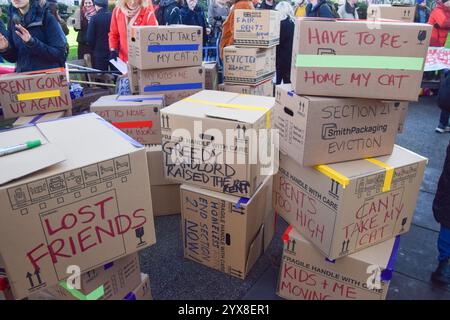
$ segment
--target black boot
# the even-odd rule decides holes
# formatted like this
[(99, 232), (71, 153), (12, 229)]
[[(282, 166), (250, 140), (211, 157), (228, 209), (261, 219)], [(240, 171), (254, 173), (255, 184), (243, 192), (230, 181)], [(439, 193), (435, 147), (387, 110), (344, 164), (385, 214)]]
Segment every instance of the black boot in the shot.
[(441, 261), (438, 266), (436, 270), (432, 273), (431, 278), (431, 280), (437, 284), (444, 285), (450, 285), (450, 263), (448, 258), (447, 260)]

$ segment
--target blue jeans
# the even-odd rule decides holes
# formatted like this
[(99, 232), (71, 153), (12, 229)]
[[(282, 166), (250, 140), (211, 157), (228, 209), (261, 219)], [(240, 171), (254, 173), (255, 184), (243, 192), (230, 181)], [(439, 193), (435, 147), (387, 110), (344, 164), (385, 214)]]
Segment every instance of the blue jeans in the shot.
[(439, 124), (445, 127), (449, 125), (449, 123), (450, 113), (446, 111), (442, 110), (441, 110), (439, 122)]
[(440, 261), (444, 261), (450, 258), (450, 229), (445, 227), (442, 224), (441, 227), (438, 239), (438, 249), (439, 253), (438, 260)]

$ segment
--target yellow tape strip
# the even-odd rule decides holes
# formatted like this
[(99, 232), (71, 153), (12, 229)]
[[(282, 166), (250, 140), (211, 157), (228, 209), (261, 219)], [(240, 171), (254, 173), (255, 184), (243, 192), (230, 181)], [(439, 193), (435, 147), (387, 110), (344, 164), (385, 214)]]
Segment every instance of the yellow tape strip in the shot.
[(61, 91), (59, 89), (57, 90), (42, 91), (38, 92), (26, 93), (17, 94), (17, 100), (20, 101), (25, 101), (35, 99), (41, 99), (54, 97), (58, 97), (61, 95)]
[(367, 158), (364, 160), (366, 160), (376, 165), (385, 169), (386, 171), (385, 177), (383, 185), (382, 192), (385, 192), (390, 191), (393, 175), (394, 171), (393, 167), (377, 159), (373, 158)]
[(186, 98), (182, 101), (197, 103), (199, 104), (212, 105), (225, 108), (238, 109), (242, 110), (259, 111), (264, 111), (266, 115), (266, 128), (270, 128), (270, 109), (265, 107), (252, 106), (246, 105), (235, 104), (223, 103), (214, 102), (198, 99)]
[(324, 174), (330, 178), (341, 184), (344, 189), (349, 184), (350, 180), (349, 178), (338, 172), (327, 165), (316, 165), (314, 168), (320, 172)]

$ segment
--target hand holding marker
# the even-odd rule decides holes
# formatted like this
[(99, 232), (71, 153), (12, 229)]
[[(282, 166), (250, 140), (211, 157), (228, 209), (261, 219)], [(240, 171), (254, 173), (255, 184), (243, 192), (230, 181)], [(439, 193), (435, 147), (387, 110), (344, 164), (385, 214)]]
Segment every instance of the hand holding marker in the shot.
[(31, 140), (33, 141), (28, 141), (22, 144), (17, 145), (13, 146), (9, 146), (4, 148), (0, 148), (0, 157), (3, 156), (19, 152), (25, 150), (32, 149), (41, 145), (41, 141), (39, 140)]

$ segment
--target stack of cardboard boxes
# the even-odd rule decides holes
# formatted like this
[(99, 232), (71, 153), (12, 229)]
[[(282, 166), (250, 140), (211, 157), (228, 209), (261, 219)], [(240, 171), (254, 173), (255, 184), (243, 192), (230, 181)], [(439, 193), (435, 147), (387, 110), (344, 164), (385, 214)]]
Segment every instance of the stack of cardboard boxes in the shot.
[(280, 168), (274, 179), (273, 201), (275, 210), (291, 225), (283, 236), (285, 241), (277, 294), (288, 299), (385, 299), (399, 243), (399, 235), (409, 230), (427, 159), (394, 144), (399, 125), (401, 101), (417, 101), (431, 29), (429, 25), (392, 22), (326, 21), (314, 19), (298, 19), (296, 23), (293, 54), (292, 85), (281, 85), (276, 87), (275, 125), (280, 131)]
[(68, 76), (64, 68), (58, 68), (33, 72), (17, 73), (7, 74), (0, 76), (0, 105), (2, 109), (4, 119), (15, 119), (11, 126), (15, 127), (47, 121), (56, 119), (71, 115), (72, 102), (69, 90), (68, 80)]
[[(0, 172), (0, 201), (2, 214), (0, 218), (0, 264), (9, 281), (11, 291), (16, 299), (35, 296), (44, 290), (55, 299), (137, 299), (150, 298), (148, 278), (140, 273), (137, 251), (155, 243), (155, 236), (147, 161), (146, 149), (105, 120), (93, 113), (25, 126), (0, 133), (0, 148), (40, 139), (42, 146), (0, 157), (0, 166), (7, 169)], [(2, 291), (8, 288), (2, 279)]]
[(416, 5), (402, 5), (380, 4), (370, 4), (367, 9), (367, 19), (372, 20), (396, 20), (404, 22), (408, 22), (412, 23), (415, 19), (416, 9)]
[[(273, 236), (274, 228), (274, 213), (272, 207), (272, 184), (273, 166), (272, 159), (252, 156), (259, 155), (259, 147), (263, 152), (273, 146), (270, 134), (274, 98), (206, 90), (171, 105), (162, 110), (162, 142), (164, 173), (167, 178), (181, 182), (181, 223), (184, 257), (233, 276), (243, 279), (269, 244)], [(271, 158), (278, 155), (278, 150), (271, 150)]]
[(280, 15), (277, 11), (271, 10), (236, 10), (234, 18), (234, 45), (223, 48), (224, 83), (219, 85), (219, 90), (224, 91), (255, 95), (273, 96), (273, 84), (272, 79), (275, 73), (276, 47), (279, 43), (280, 31)]

